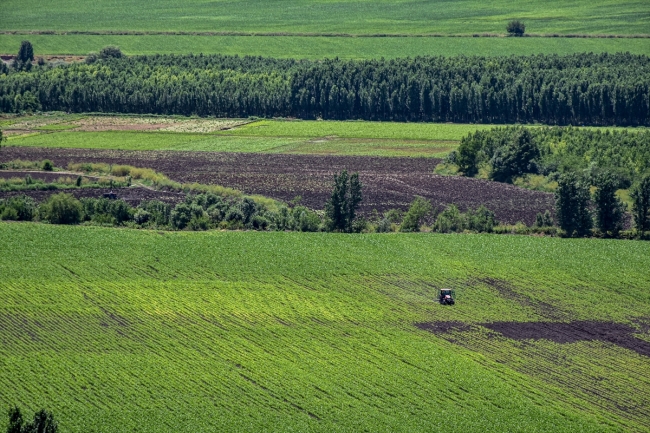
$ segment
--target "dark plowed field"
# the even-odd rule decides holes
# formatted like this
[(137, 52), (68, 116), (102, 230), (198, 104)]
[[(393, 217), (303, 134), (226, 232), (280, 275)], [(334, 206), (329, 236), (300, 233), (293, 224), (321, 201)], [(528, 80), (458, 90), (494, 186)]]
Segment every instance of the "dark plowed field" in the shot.
[(0, 161), (7, 161), (15, 159), (34, 160), (51, 159), (56, 165), (65, 167), (69, 162), (102, 162), (152, 168), (179, 182), (188, 183), (195, 182), (220, 185), (235, 188), (250, 194), (261, 194), (287, 202), (301, 195), (303, 204), (315, 209), (322, 209), (331, 191), (333, 174), (344, 169), (350, 172), (358, 172), (365, 189), (361, 212), (368, 215), (374, 208), (381, 212), (393, 208), (406, 209), (416, 195), (428, 198), (434, 205), (442, 207), (455, 202), (462, 210), (483, 204), (495, 212), (499, 220), (506, 223), (521, 221), (532, 224), (537, 213), (553, 207), (552, 194), (527, 190), (504, 184), (482, 180), (457, 177), (444, 177), (433, 174), (433, 168), (441, 161), (433, 158), (398, 158), (268, 154), (156, 151), (129, 151), (9, 147), (0, 152)]

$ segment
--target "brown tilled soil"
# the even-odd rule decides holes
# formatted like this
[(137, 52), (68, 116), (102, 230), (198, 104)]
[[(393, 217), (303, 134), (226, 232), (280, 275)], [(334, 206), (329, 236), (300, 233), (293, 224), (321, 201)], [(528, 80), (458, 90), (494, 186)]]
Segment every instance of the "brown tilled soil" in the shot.
[[(575, 321), (571, 322), (501, 322), (483, 323), (482, 326), (497, 332), (508, 338), (516, 340), (533, 340), (544, 339), (559, 343), (572, 343), (580, 341), (591, 341), (596, 340), (615, 344), (621, 347), (634, 351), (639, 354), (650, 357), (650, 343), (635, 337), (633, 334), (638, 331), (631, 326), (612, 322), (586, 321)], [(416, 323), (415, 327), (435, 333), (444, 333), (454, 331), (464, 331), (470, 329), (469, 325), (459, 322), (431, 322), (429, 323)]]
[(301, 203), (314, 209), (322, 209), (331, 192), (334, 173), (345, 169), (349, 172), (358, 172), (364, 186), (361, 213), (368, 215), (375, 209), (381, 212), (394, 208), (406, 209), (416, 195), (425, 197), (440, 209), (452, 203), (458, 205), (461, 210), (478, 207), (482, 204), (494, 211), (499, 221), (506, 223), (524, 222), (531, 225), (537, 213), (553, 209), (553, 196), (547, 193), (532, 191), (505, 184), (476, 179), (434, 175), (433, 170), (440, 160), (432, 158), (412, 158), (306, 155), (232, 153), (161, 151), (128, 151), (77, 149), (59, 149), (16, 147), (6, 147), (0, 155), (0, 161), (9, 161), (14, 159), (33, 160), (51, 159), (56, 166), (66, 166), (71, 162), (102, 162), (116, 164), (126, 164), (154, 169), (163, 173), (173, 180), (185, 183), (195, 182), (220, 185), (237, 189), (249, 194), (259, 194), (289, 202), (297, 196), (303, 197)]

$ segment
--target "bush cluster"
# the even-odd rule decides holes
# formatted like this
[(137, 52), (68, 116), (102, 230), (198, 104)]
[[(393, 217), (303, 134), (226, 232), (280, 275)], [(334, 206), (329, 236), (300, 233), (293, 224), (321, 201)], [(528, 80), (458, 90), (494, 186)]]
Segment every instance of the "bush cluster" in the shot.
[(198, 230), (221, 229), (312, 231), (326, 230), (326, 226), (317, 213), (303, 206), (288, 207), (280, 205), (273, 209), (248, 197), (227, 198), (211, 193), (204, 193), (186, 196), (186, 200), (174, 206), (157, 200), (144, 201), (134, 208), (122, 200), (115, 200), (107, 198), (83, 198), (79, 200), (70, 194), (60, 193), (51, 196), (38, 206), (29, 196), (23, 195), (0, 201), (0, 219), (22, 221), (41, 221), (56, 224), (77, 224), (82, 223), (104, 225), (179, 230)]

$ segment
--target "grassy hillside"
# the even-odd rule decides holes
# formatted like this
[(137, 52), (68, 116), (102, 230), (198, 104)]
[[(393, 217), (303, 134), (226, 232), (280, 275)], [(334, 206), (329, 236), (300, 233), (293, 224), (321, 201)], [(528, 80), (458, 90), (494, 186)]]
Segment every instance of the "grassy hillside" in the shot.
[[(650, 386), (646, 357), (618, 345), (597, 341), (554, 343), (548, 340), (515, 341), (489, 330), (484, 324), (495, 321), (592, 320), (619, 322), (637, 328), (635, 338), (650, 341), (647, 325), (650, 249), (649, 243), (473, 235), (349, 235), (241, 232), (165, 233), (97, 228), (0, 223), (0, 249), (8, 252), (0, 263), (0, 406), (17, 403), (29, 411), (48, 406), (60, 418), (63, 431), (288, 431), (646, 431)], [(414, 326), (422, 322), (465, 324), (470, 330), (453, 334), (431, 333)], [(456, 288), (459, 302), (453, 309), (439, 306), (433, 300), (438, 287)]]
[(21, 41), (27, 39), (32, 42), (37, 56), (62, 54), (85, 55), (92, 51), (97, 52), (105, 45), (118, 45), (127, 55), (166, 53), (193, 53), (266, 56), (281, 58), (328, 58), (355, 59), (412, 57), (427, 55), (453, 56), (458, 55), (490, 55), (571, 54), (581, 52), (626, 52), (650, 55), (650, 44), (647, 39), (565, 38), (503, 38), (415, 37), (411, 38), (395, 37), (370, 38), (273, 36), (228, 36), (130, 35), (117, 36), (99, 35), (0, 35), (0, 53), (16, 53)]
[(433, 33), (447, 33), (504, 32), (507, 21), (514, 18), (525, 19), (530, 33), (598, 33), (621, 34), (650, 33), (650, 13), (644, 0), (580, 0), (569, 2), (558, 0), (545, 1), (525, 0), (515, 3), (503, 0), (410, 1), (402, 0), (360, 0), (343, 2), (328, 0), (281, 0), (272, 2), (257, 0), (211, 2), (202, 0), (177, 1), (159, 0), (144, 2), (136, 0), (98, 1), (90, 3), (82, 0), (64, 0), (45, 4), (37, 0), (4, 0), (0, 26), (1, 30), (89, 30), (210, 31), (214, 32), (229, 31), (309, 33), (336, 32), (359, 34), (388, 33), (410, 34)]

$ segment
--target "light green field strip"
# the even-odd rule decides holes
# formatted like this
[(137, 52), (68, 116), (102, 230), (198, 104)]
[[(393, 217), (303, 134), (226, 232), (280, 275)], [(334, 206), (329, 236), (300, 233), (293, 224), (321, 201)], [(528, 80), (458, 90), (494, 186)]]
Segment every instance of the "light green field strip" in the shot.
[(412, 123), (390, 122), (340, 121), (285, 121), (263, 120), (244, 125), (231, 130), (221, 132), (218, 134), (249, 136), (323, 137), (332, 136), (347, 138), (365, 138), (415, 140), (447, 140), (458, 141), (469, 133), (481, 129), (491, 129), (496, 125), (453, 124), (449, 123)]
[(449, 34), (491, 32), (505, 33), (506, 22), (515, 18), (524, 20), (529, 33), (569, 33), (650, 34), (650, 11), (645, 0), (576, 0), (569, 2), (558, 0), (523, 0), (515, 3), (505, 0), (464, 0), (446, 1), (408, 0), (357, 0), (344, 2), (336, 0), (252, 0), (224, 1), (188, 0), (181, 2), (170, 0), (99, 0), (92, 2), (81, 0), (61, 0), (49, 3), (36, 0), (4, 0), (0, 17), (0, 30), (67, 30), (98, 31), (105, 30), (196, 31), (301, 32), (337, 32), (359, 34), (374, 34), (397, 33), (402, 34), (441, 33)]
[(240, 152), (260, 152), (267, 151), (294, 143), (298, 139), (267, 137), (217, 137), (212, 135), (202, 134), (145, 132), (129, 131), (83, 132), (72, 131), (54, 133), (11, 137), (7, 141), (6, 145), (21, 146), (71, 148), (83, 148), (129, 150), (178, 150)]
[(306, 154), (370, 155), (377, 156), (400, 156), (441, 157), (457, 147), (457, 142), (449, 141), (416, 141), (373, 139), (308, 139), (292, 137), (252, 136), (230, 136), (200, 135), (181, 133), (169, 133), (111, 131), (107, 132), (61, 132), (45, 134), (33, 133), (8, 138), (6, 145), (13, 146), (131, 150), (167, 150), (190, 151), (295, 153)]
[(17, 53), (21, 40), (29, 40), (34, 45), (35, 55), (85, 55), (92, 51), (97, 52), (105, 45), (117, 45), (128, 55), (166, 53), (188, 54), (193, 53), (264, 56), (282, 58), (306, 58), (313, 59), (338, 57), (344, 59), (395, 58), (411, 56), (438, 55), (446, 56), (465, 55), (497, 56), (506, 55), (555, 54), (562, 55), (583, 52), (627, 52), (650, 55), (650, 43), (648, 39), (563, 38), (472, 38), (458, 37), (404, 38), (388, 37), (380, 38), (304, 37), (282, 36), (250, 37), (246, 36), (124, 36), (69, 35), (0, 35), (0, 53)]
[[(0, 249), (10, 252), (0, 264), (0, 405), (18, 404), (32, 411), (44, 406), (52, 409), (67, 432), (311, 431), (318, 432), (388, 431), (503, 432), (643, 431), (643, 420), (611, 411), (617, 403), (647, 403), (649, 387), (641, 356), (616, 346), (593, 343), (558, 344), (540, 341), (525, 344), (471, 334), (470, 349), (414, 327), (415, 322), (441, 320), (471, 323), (495, 320), (535, 320), (539, 317), (525, 305), (504, 297), (476, 279), (491, 278), (509, 282), (518, 292), (544, 302), (565, 300), (561, 310), (581, 319), (631, 321), (648, 313), (650, 243), (474, 235), (352, 235), (240, 232), (179, 233), (0, 223)], [(438, 287), (455, 287), (460, 303), (454, 308), (444, 308), (432, 302)], [(600, 378), (600, 395), (583, 396), (575, 386), (590, 378)], [(611, 373), (600, 360), (616, 360), (616, 375)], [(563, 385), (554, 376), (570, 376), (571, 382)], [(624, 395), (630, 388), (637, 392), (633, 397)], [(545, 358), (556, 355), (555, 364)]]
[[(214, 134), (201, 134), (158, 132), (120, 131), (92, 132), (65, 131), (70, 126), (64, 120), (60, 123), (43, 125), (37, 129), (50, 132), (41, 134), (35, 133), (9, 137), (6, 144), (12, 146), (21, 146), (134, 150), (173, 150), (239, 152), (257, 152), (356, 155), (441, 157), (457, 147), (459, 139), (477, 129), (491, 127), (485, 125), (361, 122), (313, 121), (260, 121), (230, 130)], [(38, 117), (32, 122), (38, 122)]]

